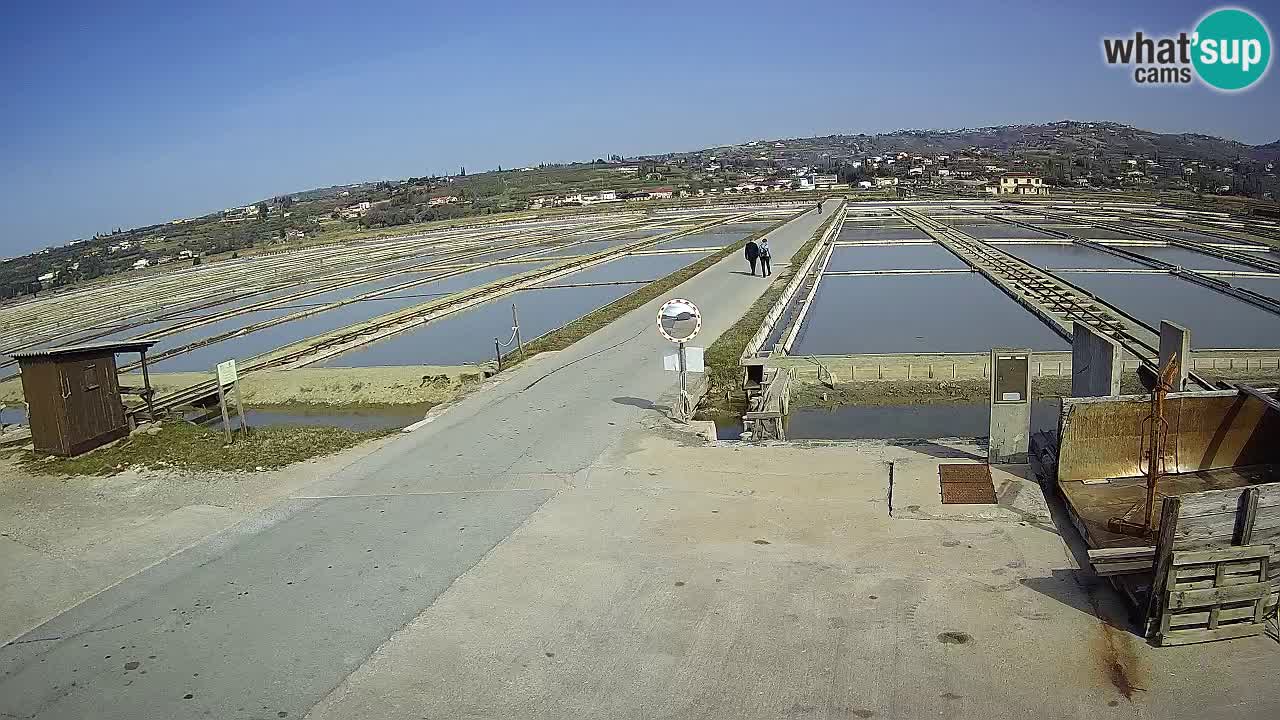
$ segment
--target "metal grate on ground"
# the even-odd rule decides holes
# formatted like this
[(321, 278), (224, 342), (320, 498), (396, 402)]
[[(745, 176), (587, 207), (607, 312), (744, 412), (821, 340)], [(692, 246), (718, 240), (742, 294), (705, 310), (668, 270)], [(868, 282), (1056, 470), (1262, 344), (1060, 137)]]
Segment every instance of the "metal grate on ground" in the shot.
[(996, 504), (996, 499), (989, 466), (982, 464), (939, 464), (939, 470), (942, 504)]

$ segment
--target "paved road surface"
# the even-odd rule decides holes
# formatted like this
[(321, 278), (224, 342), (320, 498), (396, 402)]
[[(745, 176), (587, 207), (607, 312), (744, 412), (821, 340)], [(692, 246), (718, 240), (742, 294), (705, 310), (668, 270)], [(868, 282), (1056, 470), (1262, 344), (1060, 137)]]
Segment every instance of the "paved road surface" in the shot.
[[(652, 403), (673, 395), (673, 377), (661, 371), (661, 356), (672, 347), (653, 330), (658, 301), (631, 313), (567, 351), (527, 363), (423, 427), (255, 519), (216, 536), (83, 603), (0, 650), (0, 717), (77, 718), (302, 717), (398, 630), (430, 606), (443, 591), (519, 527), (557, 491), (575, 482), (603, 453), (627, 441), (627, 433), (653, 420)], [(684, 284), (673, 293), (698, 301), (706, 316), (698, 344), (710, 344), (766, 289), (766, 280), (745, 276), (745, 260), (733, 256)], [(826, 217), (810, 211), (771, 236), (776, 273)]]

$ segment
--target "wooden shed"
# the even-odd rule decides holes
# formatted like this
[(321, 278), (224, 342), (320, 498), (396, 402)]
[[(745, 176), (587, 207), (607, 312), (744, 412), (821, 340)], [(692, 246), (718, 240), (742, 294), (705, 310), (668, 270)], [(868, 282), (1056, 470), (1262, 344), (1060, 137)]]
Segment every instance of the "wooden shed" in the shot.
[[(151, 392), (144, 355), (155, 341), (128, 341), (67, 346), (27, 351), (13, 354), (20, 364), (24, 395), (29, 408), (29, 422), (34, 449), (63, 457), (77, 455), (127, 435), (130, 429), (130, 422), (121, 396), (123, 391), (139, 394), (150, 404)], [(144, 388), (121, 388), (117, 375), (116, 353), (137, 351), (143, 358)]]

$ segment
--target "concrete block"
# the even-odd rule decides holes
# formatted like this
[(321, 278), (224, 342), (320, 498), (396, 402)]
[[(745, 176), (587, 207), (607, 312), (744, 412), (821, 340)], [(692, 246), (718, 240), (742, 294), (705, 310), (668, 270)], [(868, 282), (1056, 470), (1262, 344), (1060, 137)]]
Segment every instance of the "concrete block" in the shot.
[(1077, 321), (1073, 326), (1072, 353), (1072, 386), (1071, 393), (1073, 397), (1089, 397), (1119, 395), (1121, 369), (1121, 348), (1114, 340), (1099, 333), (1094, 328)]
[(1179, 364), (1179, 369), (1173, 384), (1173, 391), (1178, 392), (1185, 390), (1191, 361), (1190, 352), (1190, 331), (1184, 327), (1168, 321), (1162, 321), (1160, 328), (1159, 359), (1159, 366), (1163, 368), (1170, 357), (1176, 357)]

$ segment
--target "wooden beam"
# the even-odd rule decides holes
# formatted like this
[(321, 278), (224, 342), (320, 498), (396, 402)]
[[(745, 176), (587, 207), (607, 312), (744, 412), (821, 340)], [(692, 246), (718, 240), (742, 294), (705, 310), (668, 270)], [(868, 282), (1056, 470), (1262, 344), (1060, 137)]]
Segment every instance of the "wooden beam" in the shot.
[(1258, 389), (1248, 385), (1242, 384), (1238, 384), (1236, 387), (1241, 394), (1252, 397), (1258, 400), (1271, 410), (1276, 412), (1280, 412), (1280, 401), (1268, 394)]

